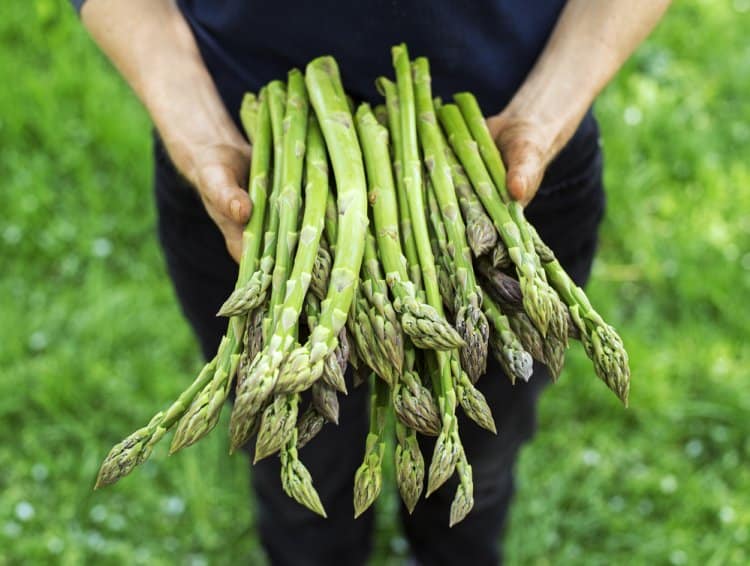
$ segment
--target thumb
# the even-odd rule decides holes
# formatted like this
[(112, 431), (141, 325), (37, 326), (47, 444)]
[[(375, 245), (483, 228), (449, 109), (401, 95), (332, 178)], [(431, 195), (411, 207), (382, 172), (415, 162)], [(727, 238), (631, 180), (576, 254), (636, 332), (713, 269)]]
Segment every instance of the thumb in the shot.
[(544, 175), (545, 163), (542, 151), (534, 144), (526, 142), (512, 143), (502, 152), (507, 171), (506, 184), (512, 198), (519, 201), (525, 206), (533, 199)]
[(230, 168), (219, 164), (204, 166), (200, 173), (199, 187), (207, 203), (228, 220), (242, 224), (246, 223), (251, 213), (252, 204), (246, 191), (241, 188), (239, 182)]

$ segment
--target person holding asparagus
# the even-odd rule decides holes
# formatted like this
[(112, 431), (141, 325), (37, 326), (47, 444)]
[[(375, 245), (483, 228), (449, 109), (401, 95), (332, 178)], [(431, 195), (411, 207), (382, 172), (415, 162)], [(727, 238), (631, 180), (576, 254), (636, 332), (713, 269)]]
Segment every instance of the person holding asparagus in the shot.
[[(244, 91), (254, 91), (326, 53), (337, 58), (346, 91), (357, 101), (380, 102), (372, 77), (390, 74), (390, 46), (405, 41), (415, 55), (430, 57), (433, 96), (445, 97), (466, 89), (475, 93), (508, 174), (502, 179), (504, 195), (526, 207), (510, 207), (517, 219), (525, 214), (538, 233), (521, 234), (516, 255), (537, 257), (529, 248), (539, 237), (553, 249), (557, 262), (530, 261), (524, 266), (544, 290), (548, 278), (572, 302), (578, 300), (570, 282), (561, 278), (559, 265), (581, 286), (588, 278), (603, 210), (602, 161), (596, 122), (590, 109), (595, 97), (656, 23), (668, 5), (667, 0), (588, 2), (567, 0), (510, 4), (495, 0), (453, 6), (442, 0), (428, 3), (370, 0), (353, 4), (325, 0), (287, 3), (228, 0), (219, 4), (207, 0), (72, 0), (80, 10), (83, 23), (141, 99), (153, 118), (156, 204), (159, 212), (159, 236), (176, 293), (205, 355), (210, 361), (221, 342), (220, 354), (195, 381), (213, 394), (205, 402), (216, 406), (226, 395), (240, 355), (235, 353), (243, 338), (233, 315), (228, 328), (226, 320), (214, 316), (235, 287), (237, 264), (243, 253), (243, 227), (253, 217), (253, 203), (245, 186), (254, 151), (241, 133), (238, 110)], [(501, 560), (499, 542), (513, 493), (513, 466), (520, 447), (534, 435), (536, 401), (548, 378), (539, 365), (529, 381), (502, 378), (503, 368), (490, 355), (485, 377), (476, 383), (494, 412), (499, 435), (488, 434), (457, 413), (461, 447), (455, 465), (459, 472), (402, 519), (416, 564), (496, 564)], [(348, 387), (349, 394), (339, 398), (339, 420), (348, 424), (323, 428), (315, 442), (301, 449), (328, 519), (320, 518), (287, 498), (279, 488), (279, 468), (294, 470), (297, 451), (294, 431), (281, 458), (264, 458), (253, 469), (259, 532), (271, 564), (364, 564), (371, 549), (373, 513), (365, 510), (355, 522), (349, 503), (356, 472), (363, 463), (360, 442), (370, 428), (367, 389)], [(484, 312), (500, 321), (492, 302), (482, 305), (465, 260), (452, 267), (469, 286), (457, 307), (473, 314), (467, 337), (486, 324)], [(450, 530), (444, 520), (455, 493), (467, 495), (468, 476), (477, 495), (473, 512)], [(439, 207), (469, 206), (458, 183), (449, 177), (432, 179)], [(133, 446), (148, 451), (152, 437), (163, 434), (161, 427), (175, 419), (169, 412), (141, 431)], [(273, 93), (264, 93), (263, 133), (269, 141), (273, 131)], [(583, 335), (597, 320), (586, 307), (575, 312), (574, 321)], [(433, 362), (449, 373), (456, 358), (449, 343)], [(555, 306), (541, 307), (535, 324), (553, 328)], [(467, 246), (496, 245), (480, 238), (452, 242), (467, 251)], [(290, 391), (284, 397), (295, 402), (297, 393), (283, 373), (277, 377)], [(432, 281), (427, 281), (428, 303), (439, 309)], [(444, 191), (443, 182), (459, 186), (458, 198)], [(420, 438), (424, 454), (431, 454), (434, 440)], [(255, 260), (261, 261), (262, 242), (252, 242)], [(429, 130), (429, 124), (420, 124), (437, 145), (446, 143)], [(326, 349), (318, 350), (329, 356), (336, 342), (326, 337)], [(293, 490), (298, 477), (287, 474), (286, 489)], [(474, 340), (486, 349), (486, 334)], [(456, 161), (449, 154), (445, 160), (452, 170)], [(407, 201), (417, 204), (421, 200), (407, 193)], [(539, 305), (546, 305), (544, 291), (539, 292)], [(214, 371), (216, 363), (233, 371)], [(450, 109), (438, 116), (450, 119)], [(265, 313), (272, 326), (274, 313)]]

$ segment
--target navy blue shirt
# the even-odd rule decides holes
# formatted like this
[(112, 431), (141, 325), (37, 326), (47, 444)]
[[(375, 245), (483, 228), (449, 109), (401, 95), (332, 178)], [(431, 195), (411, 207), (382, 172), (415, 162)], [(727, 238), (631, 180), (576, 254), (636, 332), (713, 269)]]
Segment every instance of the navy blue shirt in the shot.
[[(192, 29), (205, 62), (229, 111), (237, 122), (240, 102), (244, 91), (257, 91), (271, 79), (284, 79), (292, 66), (303, 69), (306, 63), (318, 55), (333, 55), (339, 64), (345, 88), (355, 99), (382, 102), (373, 85), (379, 75), (393, 76), (390, 47), (405, 41), (412, 57), (427, 56), (430, 60), (434, 94), (448, 101), (453, 93), (468, 90), (475, 94), (486, 115), (497, 113), (507, 104), (539, 56), (565, 4), (565, 0), (420, 0), (310, 0), (306, 1), (256, 0), (178, 0), (178, 5)], [(598, 136), (593, 116), (589, 113), (558, 161), (568, 161), (567, 167), (560, 163), (552, 164), (548, 177), (564, 178), (564, 170), (572, 171), (570, 161), (579, 161), (583, 154), (592, 155)], [(80, 7), (84, 0), (72, 0)]]

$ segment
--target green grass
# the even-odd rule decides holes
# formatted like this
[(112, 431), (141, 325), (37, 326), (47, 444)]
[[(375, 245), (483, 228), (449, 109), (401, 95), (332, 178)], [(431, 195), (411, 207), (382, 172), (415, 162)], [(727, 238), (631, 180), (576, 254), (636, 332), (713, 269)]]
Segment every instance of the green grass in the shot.
[[(225, 425), (197, 446), (168, 460), (163, 446), (146, 465), (115, 487), (97, 492), (90, 490), (100, 461), (112, 443), (142, 423), (178, 393), (200, 366), (196, 345), (175, 303), (155, 238), (155, 218), (150, 189), (149, 122), (141, 107), (88, 39), (64, 1), (36, 0), (6, 4), (0, 23), (0, 164), (3, 210), (0, 216), (0, 447), (0, 564), (209, 564), (262, 563), (262, 552), (254, 529), (245, 458), (227, 456)], [(747, 103), (750, 54), (746, 38), (747, 1), (711, 2), (694, 0), (677, 3), (661, 26), (603, 94), (597, 106), (606, 154), (609, 208), (590, 292), (593, 302), (621, 330), (631, 354), (633, 374), (631, 408), (624, 411), (594, 375), (579, 347), (571, 356), (562, 380), (542, 397), (538, 437), (523, 453), (518, 468), (519, 488), (505, 545), (509, 564), (744, 564), (750, 562), (750, 405), (747, 301), (750, 297), (750, 107)], [(393, 523), (395, 499), (391, 490), (379, 509), (376, 563), (398, 563), (404, 549)]]

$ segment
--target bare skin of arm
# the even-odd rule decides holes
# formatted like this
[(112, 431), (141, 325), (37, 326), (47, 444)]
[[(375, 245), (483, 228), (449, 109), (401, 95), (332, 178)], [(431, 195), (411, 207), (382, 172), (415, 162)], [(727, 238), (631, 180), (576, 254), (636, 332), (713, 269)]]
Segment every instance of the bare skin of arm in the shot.
[(202, 60), (190, 28), (173, 0), (87, 0), (82, 9), (82, 21), (98, 45), (114, 64), (147, 108), (177, 169), (198, 191), (209, 215), (222, 232), (231, 255), (239, 261), (242, 244), (241, 235), (252, 209), (245, 187), (251, 152), (250, 147), (231, 119)]
[(571, 138), (594, 99), (635, 49), (654, 28), (669, 6), (669, 0), (568, 0), (544, 50), (515, 96), (501, 113), (486, 120), (501, 152), (507, 171), (506, 181), (512, 196), (525, 204), (532, 200), (538, 189), (547, 166)]

